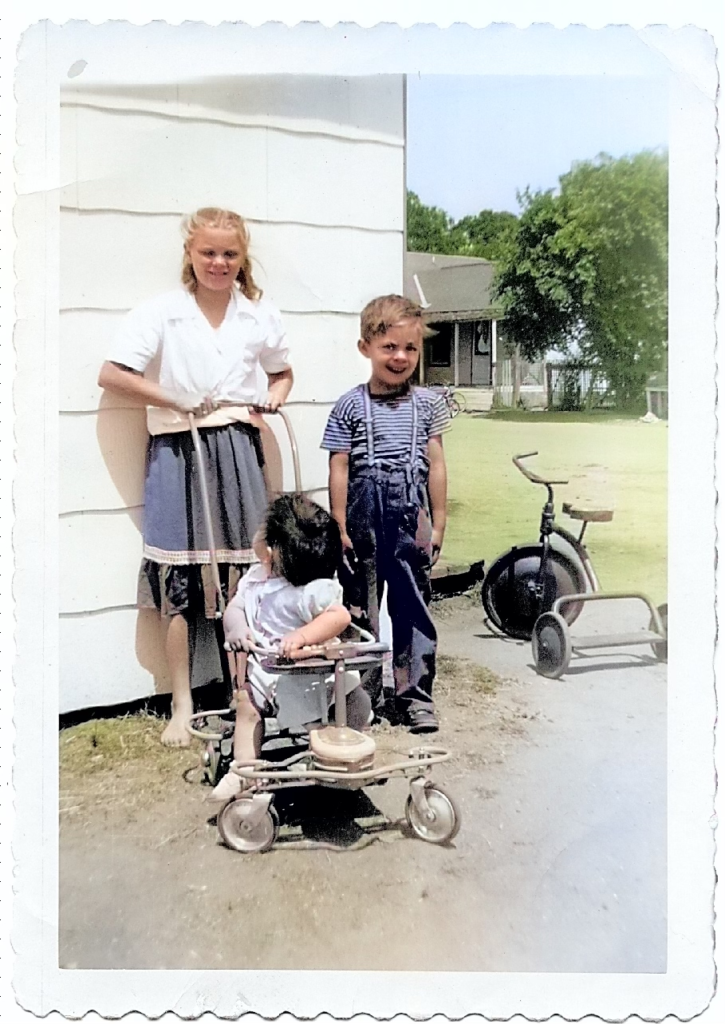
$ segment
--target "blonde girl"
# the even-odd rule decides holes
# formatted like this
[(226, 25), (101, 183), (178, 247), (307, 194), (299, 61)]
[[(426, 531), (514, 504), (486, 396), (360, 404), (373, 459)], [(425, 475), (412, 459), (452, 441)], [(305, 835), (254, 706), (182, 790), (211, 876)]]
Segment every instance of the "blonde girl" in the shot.
[[(251, 544), (267, 506), (259, 432), (251, 423), (246, 403), (256, 403), (263, 411), (274, 411), (285, 402), (293, 381), (286, 338), (279, 312), (254, 282), (249, 252), (249, 232), (243, 219), (233, 211), (205, 207), (185, 219), (181, 286), (141, 304), (125, 316), (99, 377), (100, 387), (147, 407), (149, 440), (144, 497), (144, 547), (138, 587), (138, 606), (157, 608), (166, 624), (165, 645), (172, 685), (172, 717), (161, 737), (165, 745), (189, 745), (186, 723), (191, 713), (189, 631), (198, 615), (214, 615), (214, 601), (197, 474), (187, 414), (194, 409), (204, 449), (217, 549), (224, 584), (231, 589), (254, 558)], [(267, 394), (258, 394), (257, 366), (267, 375)]]

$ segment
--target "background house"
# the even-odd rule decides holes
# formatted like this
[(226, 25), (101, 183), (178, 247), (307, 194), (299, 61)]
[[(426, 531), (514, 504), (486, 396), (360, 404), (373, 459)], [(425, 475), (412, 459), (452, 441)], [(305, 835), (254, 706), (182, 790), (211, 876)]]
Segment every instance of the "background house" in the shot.
[[(403, 287), (405, 188), (404, 165), (404, 84), (401, 76), (352, 77), (281, 76), (235, 77), (128, 86), (95, 85), (85, 81), (63, 89), (61, 100), (61, 219), (60, 549), (61, 553), (60, 633), (61, 711), (130, 701), (167, 688), (157, 615), (135, 609), (136, 579), (141, 553), (142, 489), (146, 440), (145, 413), (96, 388), (97, 373), (122, 315), (137, 303), (178, 284), (181, 256), (181, 215), (205, 205), (229, 206), (249, 218), (256, 279), (281, 309), (292, 345), (296, 382), (289, 408), (302, 453), (303, 486), (318, 501), (326, 498), (327, 459), (318, 446), (327, 413), (336, 397), (362, 377), (364, 361), (356, 349), (360, 308), (373, 296)], [(213, 645), (193, 665), (197, 684), (217, 674)], [(279, 441), (277, 469), (284, 487), (293, 487), (285, 440)]]
[(407, 251), (405, 259), (405, 295), (425, 305), (429, 326), (437, 333), (425, 342), (418, 378), (422, 384), (449, 383), (464, 395), (467, 411), (488, 411), (496, 397), (502, 405), (516, 404), (518, 396), (527, 405), (546, 405), (546, 378), (543, 363), (529, 363), (519, 358), (507, 344), (502, 323), (503, 305), (493, 296), (494, 263), (484, 259)]

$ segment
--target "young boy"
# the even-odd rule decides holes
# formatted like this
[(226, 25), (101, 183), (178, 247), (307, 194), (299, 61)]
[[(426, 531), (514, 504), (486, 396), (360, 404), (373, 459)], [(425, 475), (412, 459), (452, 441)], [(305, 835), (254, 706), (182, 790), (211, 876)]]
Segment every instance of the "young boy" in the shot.
[(383, 586), (387, 582), (387, 605), (392, 624), (395, 689), (394, 720), (402, 720), (413, 733), (435, 732), (439, 729), (432, 698), (437, 633), (428, 609), (430, 597), (430, 570), (440, 553), (446, 522), (446, 471), (441, 434), (451, 425), (444, 399), (430, 390), (411, 386), (426, 333), (420, 306), (401, 296), (389, 295), (372, 300), (362, 312), (359, 350), (371, 363), (370, 381), (342, 395), (331, 412), (321, 446), (330, 451), (329, 485), (331, 513), (340, 528), (347, 570), (340, 571), (346, 598), (355, 616), (365, 615), (374, 633), (379, 636), (379, 607)]

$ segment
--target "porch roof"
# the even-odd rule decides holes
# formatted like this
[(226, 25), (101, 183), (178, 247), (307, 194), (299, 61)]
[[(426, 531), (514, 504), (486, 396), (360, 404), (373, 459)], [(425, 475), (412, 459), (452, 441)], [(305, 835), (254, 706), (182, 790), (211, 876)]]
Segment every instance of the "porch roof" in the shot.
[(413, 252), (407, 252), (405, 260), (404, 289), (406, 296), (416, 301), (422, 301), (413, 276), (416, 275), (428, 306), (426, 312), (428, 318), (439, 321), (448, 321), (480, 319), (492, 319), (502, 315), (502, 307), (492, 296), (495, 265), (490, 261), (477, 258)]

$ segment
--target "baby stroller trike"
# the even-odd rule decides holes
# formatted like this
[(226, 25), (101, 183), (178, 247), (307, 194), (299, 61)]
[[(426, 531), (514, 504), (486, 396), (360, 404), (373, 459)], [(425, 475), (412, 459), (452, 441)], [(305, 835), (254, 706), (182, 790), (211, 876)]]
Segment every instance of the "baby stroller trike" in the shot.
[[(380, 783), (394, 776), (410, 778), (409, 794), (405, 806), (405, 818), (415, 834), (426, 841), (437, 844), (449, 842), (460, 828), (460, 812), (449, 795), (429, 778), (432, 766), (450, 759), (450, 752), (436, 745), (411, 748), (406, 759), (383, 765), (375, 765), (375, 742), (371, 736), (348, 728), (345, 723), (344, 675), (346, 670), (365, 670), (379, 664), (386, 649), (367, 633), (364, 639), (327, 645), (316, 656), (293, 663), (279, 661), (274, 652), (253, 648), (268, 670), (318, 677), (320, 681), (322, 727), (310, 731), (309, 747), (281, 761), (259, 760), (241, 765), (231, 764), (231, 768), (248, 786), (220, 810), (217, 820), (220, 834), (225, 844), (238, 852), (264, 852), (272, 846), (277, 836), (279, 821), (273, 802), (275, 793), (282, 789), (317, 785), (330, 788), (353, 790)], [(203, 726), (212, 713), (194, 715), (190, 724), (191, 733), (209, 743), (219, 742), (223, 735), (209, 731)], [(324, 681), (333, 669), (335, 676), (335, 724), (327, 724), (327, 687)]]
[[(223, 842), (239, 852), (262, 852), (272, 847), (278, 831), (278, 820), (273, 801), (275, 793), (282, 789), (319, 785), (330, 788), (356, 790), (398, 776), (410, 778), (410, 791), (404, 810), (411, 829), (423, 840), (438, 844), (448, 842), (459, 830), (460, 815), (452, 799), (428, 778), (433, 765), (450, 759), (449, 751), (433, 746), (413, 748), (406, 759), (383, 765), (375, 763), (376, 741), (369, 735), (350, 728), (346, 725), (345, 669), (364, 670), (379, 666), (387, 648), (360, 629), (361, 641), (334, 641), (306, 650), (296, 661), (280, 660), (275, 650), (250, 645), (250, 652), (267, 672), (310, 677), (307, 683), (319, 691), (321, 728), (311, 728), (308, 746), (281, 761), (259, 759), (238, 764), (232, 761), (227, 767), (244, 783), (242, 790), (224, 805), (216, 818)], [(193, 714), (188, 726), (190, 733), (206, 742), (204, 757), (207, 777), (215, 783), (232, 747), (230, 710)], [(226, 605), (219, 577), (202, 453), (194, 417), (190, 414), (190, 425), (200, 473), (201, 493), (209, 545), (209, 556), (217, 597), (216, 619), (219, 625)], [(334, 673), (335, 724), (328, 724), (328, 677)], [(287, 417), (283, 414), (294, 455), (296, 488), (300, 491), (300, 477), (293, 434)], [(237, 660), (222, 653), (222, 662), (232, 666), (229, 676), (237, 676), (245, 659)], [(217, 717), (222, 729), (213, 729), (210, 719)]]

